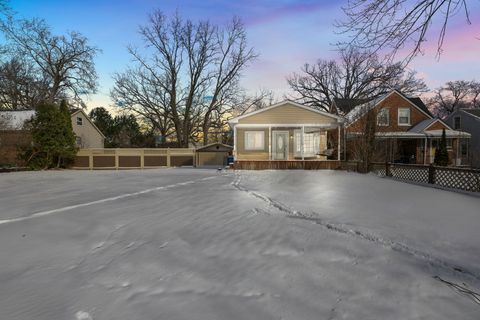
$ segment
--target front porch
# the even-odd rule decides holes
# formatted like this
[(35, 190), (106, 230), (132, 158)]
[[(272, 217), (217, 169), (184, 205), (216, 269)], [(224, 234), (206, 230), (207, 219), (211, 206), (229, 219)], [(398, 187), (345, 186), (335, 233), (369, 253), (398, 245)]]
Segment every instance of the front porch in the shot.
[(233, 130), (233, 153), (235, 160), (235, 168), (240, 169), (316, 169), (329, 168), (335, 164), (326, 164), (331, 160), (340, 161), (341, 151), (341, 129), (344, 121), (341, 117), (294, 102), (286, 100), (271, 106), (231, 119), (229, 123)]
[(288, 126), (260, 125), (238, 125), (234, 127), (234, 155), (236, 161), (269, 161), (274, 164), (277, 161), (286, 161), (290, 162), (299, 161), (315, 161), (340, 160), (341, 152), (341, 126), (317, 125), (305, 125), (299, 124)]
[[(394, 136), (384, 136), (380, 135), (376, 138), (375, 147), (374, 162), (384, 162), (408, 164), (413, 164), (426, 165), (434, 163), (436, 150), (440, 146), (441, 134), (438, 132), (434, 134), (413, 135), (409, 136), (398, 134)], [(447, 135), (447, 149), (449, 157), (449, 165), (454, 166), (468, 166), (470, 163), (469, 146), (469, 137), (460, 135)], [(347, 149), (351, 150), (353, 146), (349, 145)], [(352, 159), (348, 155), (346, 159)], [(351, 140), (346, 143), (351, 143)]]

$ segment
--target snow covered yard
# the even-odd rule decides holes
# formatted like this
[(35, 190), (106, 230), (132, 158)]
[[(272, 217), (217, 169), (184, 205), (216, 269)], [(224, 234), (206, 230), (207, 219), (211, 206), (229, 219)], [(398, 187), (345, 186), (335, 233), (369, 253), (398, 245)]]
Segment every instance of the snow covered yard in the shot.
[(478, 319), (480, 308), (473, 293), (480, 289), (480, 198), (378, 178), (374, 176), (332, 171), (253, 171), (220, 173), (214, 170), (162, 169), (163, 170), (31, 172), (0, 174), (0, 319), (209, 319)]

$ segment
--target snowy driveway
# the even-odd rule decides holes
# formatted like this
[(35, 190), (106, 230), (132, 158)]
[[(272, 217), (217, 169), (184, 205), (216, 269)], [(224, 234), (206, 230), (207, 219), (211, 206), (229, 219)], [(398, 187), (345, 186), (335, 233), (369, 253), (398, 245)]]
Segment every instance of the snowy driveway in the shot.
[(480, 292), (480, 198), (351, 173), (327, 171), (279, 171), (220, 173), (213, 170), (165, 169), (138, 171), (77, 171), (0, 174), (0, 319), (82, 319), (385, 319), (478, 319), (480, 302), (473, 292)]

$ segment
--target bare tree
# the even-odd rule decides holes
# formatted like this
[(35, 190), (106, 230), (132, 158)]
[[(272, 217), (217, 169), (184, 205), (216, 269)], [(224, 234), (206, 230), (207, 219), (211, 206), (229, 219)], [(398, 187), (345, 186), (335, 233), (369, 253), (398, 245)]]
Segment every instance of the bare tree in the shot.
[[(257, 56), (252, 49), (248, 47), (247, 43), (246, 34), (242, 23), (238, 18), (234, 18), (230, 24), (225, 28), (218, 31), (215, 35), (215, 51), (216, 55), (213, 62), (214, 68), (211, 76), (210, 87), (206, 90), (212, 93), (202, 111), (202, 132), (204, 145), (208, 143), (208, 133), (213, 124), (214, 130), (218, 130), (223, 124), (224, 115), (231, 109), (235, 109), (244, 104), (249, 102), (250, 99), (240, 94), (241, 90), (239, 84), (239, 80), (241, 75), (241, 71)], [(216, 119), (216, 121), (211, 120)]]
[(36, 85), (42, 84), (41, 92), (45, 101), (50, 102), (58, 102), (67, 97), (83, 106), (82, 96), (97, 92), (97, 76), (94, 63), (94, 57), (99, 53), (99, 49), (89, 45), (87, 38), (77, 32), (71, 32), (66, 35), (54, 35), (44, 20), (37, 19), (27, 20), (17, 20), (9, 19), (0, 25), (1, 29), (9, 42), (8, 50), (13, 57), (19, 57), (30, 65), (30, 76)]
[(302, 69), (302, 74), (295, 73), (286, 80), (302, 102), (322, 110), (341, 113), (342, 110), (331, 110), (332, 103), (334, 98), (353, 99), (373, 99), (387, 93), (393, 88), (400, 90), (406, 94), (411, 95), (427, 91), (427, 87), (422, 79), (417, 78), (415, 71), (406, 72), (404, 67), (399, 63), (390, 63), (380, 61), (377, 55), (367, 51), (363, 51), (353, 48), (341, 50), (339, 60), (326, 60), (320, 59), (313, 65), (306, 63)]
[(44, 88), (44, 84), (33, 77), (34, 71), (32, 64), (28, 61), (22, 61), (18, 58), (13, 58), (1, 64), (0, 65), (0, 109), (18, 110), (31, 108), (39, 104), (42, 99), (42, 88)]
[(168, 106), (169, 102), (168, 96), (166, 92), (161, 86), (157, 85), (157, 79), (152, 76), (149, 71), (142, 67), (138, 67), (134, 69), (129, 69), (123, 73), (114, 75), (114, 87), (111, 91), (111, 96), (115, 104), (125, 110), (131, 111), (145, 119), (151, 126), (153, 130), (159, 132), (161, 136), (166, 137), (170, 136), (173, 132), (173, 126), (170, 115)]
[(136, 66), (114, 76), (115, 86), (111, 93), (118, 106), (126, 108), (143, 115), (154, 123), (162, 123), (158, 128), (164, 127), (166, 131), (174, 133), (179, 146), (187, 147), (190, 141), (197, 141), (202, 135), (204, 144), (208, 142), (209, 130), (216, 130), (220, 125), (216, 123), (237, 100), (240, 92), (239, 83), (241, 72), (256, 55), (247, 45), (244, 27), (238, 19), (234, 18), (231, 24), (224, 28), (212, 25), (208, 20), (195, 23), (189, 20), (184, 21), (178, 14), (169, 18), (159, 11), (149, 16), (149, 24), (140, 28), (140, 33), (145, 43), (145, 52), (141, 53), (139, 49), (130, 47), (129, 51), (133, 58)]
[(404, 0), (351, 0), (343, 10), (346, 16), (346, 20), (335, 23), (343, 32), (348, 33), (353, 37), (348, 44), (361, 48), (374, 50), (374, 52), (388, 48), (392, 59), (397, 54), (399, 50), (407, 47), (409, 52), (406, 57), (406, 62), (410, 61), (413, 57), (422, 52), (422, 45), (432, 33), (437, 43), (437, 58), (441, 53), (448, 25), (454, 16), (460, 14), (470, 25), (469, 8), (469, 0), (416, 0), (412, 1)]
[(478, 98), (480, 94), (480, 82), (474, 81), (467, 81), (461, 80), (459, 81), (449, 81), (443, 86), (435, 90), (434, 95), (428, 102), (428, 103), (435, 114), (440, 117), (445, 117), (457, 110), (461, 108), (476, 108), (480, 107)]

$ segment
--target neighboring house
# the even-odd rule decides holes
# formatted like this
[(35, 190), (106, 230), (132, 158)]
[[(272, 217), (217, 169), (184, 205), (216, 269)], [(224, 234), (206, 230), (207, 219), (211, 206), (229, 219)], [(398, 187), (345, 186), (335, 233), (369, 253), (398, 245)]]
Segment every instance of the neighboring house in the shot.
[(340, 154), (338, 146), (340, 141), (335, 139), (337, 153), (333, 152), (334, 146), (327, 144), (327, 132), (333, 130), (338, 138), (343, 121), (341, 117), (322, 111), (317, 110), (292, 101), (287, 100), (271, 106), (231, 119), (229, 123), (234, 133), (234, 151), (235, 161), (250, 160), (326, 160), (326, 157), (333, 155), (336, 159)]
[[(76, 137), (76, 143), (79, 148), (104, 148), (104, 141), (105, 137), (102, 133), (89, 118), (83, 110), (79, 109), (76, 109), (71, 111), (71, 118), (73, 131)], [(32, 118), (35, 114), (35, 110), (24, 110), (20, 111), (0, 111), (0, 130), (22, 130), (26, 121)]]
[(105, 137), (103, 134), (91, 120), (84, 111), (80, 109), (75, 109), (77, 110), (72, 110), (71, 117), (72, 123), (72, 127), (76, 137), (76, 143), (79, 148), (104, 148), (104, 143)]
[(376, 126), (375, 138), (377, 150), (374, 161), (383, 161), (420, 164), (429, 164), (434, 162), (435, 151), (439, 144), (444, 128), (447, 136), (447, 146), (451, 165), (467, 165), (468, 157), (466, 146), (470, 137), (469, 133), (453, 129), (446, 123), (440, 119), (433, 116), (420, 98), (407, 97), (398, 90), (392, 90), (391, 92), (369, 102), (357, 105), (347, 113), (345, 129), (347, 143), (346, 158), (354, 161), (356, 137), (362, 135), (365, 128), (365, 123), (368, 111), (374, 111)]
[(35, 110), (19, 110), (17, 111), (0, 111), (0, 130), (22, 130), (23, 126), (26, 121), (31, 119), (35, 114)]
[(467, 132), (471, 134), (470, 144), (463, 146), (461, 153), (468, 155), (471, 162), (472, 167), (480, 168), (480, 109), (461, 109), (454, 112), (445, 119), (445, 122), (455, 130), (459, 130)]

